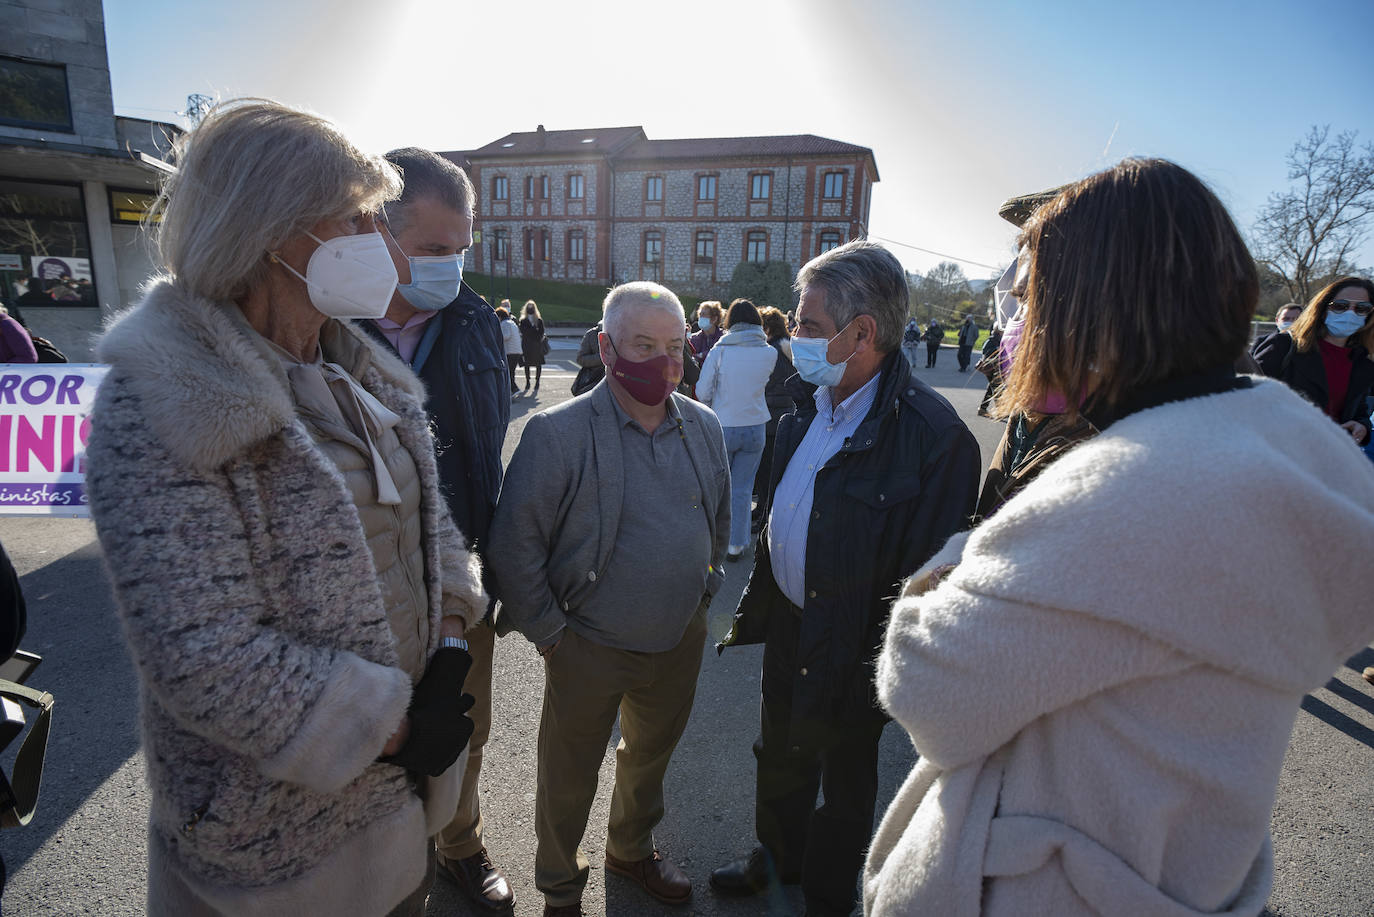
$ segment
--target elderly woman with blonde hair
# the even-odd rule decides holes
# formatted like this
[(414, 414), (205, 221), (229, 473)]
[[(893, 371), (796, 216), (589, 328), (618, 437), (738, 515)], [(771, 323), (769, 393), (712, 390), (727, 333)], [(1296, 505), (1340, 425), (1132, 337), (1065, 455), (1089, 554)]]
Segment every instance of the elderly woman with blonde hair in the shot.
[(399, 280), (375, 219), (384, 202), (399, 195), (400, 177), (381, 157), (363, 154), (325, 119), (271, 102), (249, 99), (219, 107), (180, 142), (177, 173), (164, 185), (156, 243), (162, 269), (139, 304), (113, 322), (98, 347), (99, 358), (112, 366), (92, 416), (88, 484), (92, 509), (140, 687), (144, 749), (151, 789), (148, 910), (151, 914), (421, 914), (432, 875), (428, 841), (454, 814), (471, 724), (461, 687), (470, 663), (462, 633), (486, 612), (478, 571), (441, 498), (420, 385), (408, 368), (357, 331), (347, 319), (381, 317)]

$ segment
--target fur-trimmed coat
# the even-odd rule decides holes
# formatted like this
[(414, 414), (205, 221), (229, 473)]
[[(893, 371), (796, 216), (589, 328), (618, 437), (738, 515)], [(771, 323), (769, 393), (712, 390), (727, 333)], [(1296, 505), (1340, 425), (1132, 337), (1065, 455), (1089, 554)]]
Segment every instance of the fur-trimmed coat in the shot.
[[(881, 701), (911, 736), (921, 758), (886, 814), (871, 846), (864, 882), (865, 914), (896, 915), (1257, 915), (1268, 897), (1273, 863), (1268, 830), (1279, 774), (1300, 700), (1374, 635), (1366, 579), (1357, 572), (1364, 547), (1374, 542), (1374, 472), (1343, 430), (1277, 382), (1255, 378), (1252, 387), (1153, 407), (1125, 417), (1066, 453), (982, 525), (953, 539), (913, 578), (892, 612), (877, 676)], [(935, 566), (958, 563), (938, 588), (920, 595), (920, 585)]]
[[(193, 297), (164, 279), (107, 330), (97, 355), (111, 366), (92, 415), (87, 486), (125, 635), (139, 674), (144, 748), (152, 797), (149, 843), (165, 854), (153, 860), (220, 913), (384, 913), (419, 886), (425, 871), (426, 839), (450, 820), (463, 760), (428, 788), (424, 804), (403, 769), (374, 761), (407, 710), (413, 684), (399, 663), (368, 546), (345, 481), (297, 417), (289, 390), (236, 307)], [(425, 659), (436, 650), (441, 615), (458, 615), (471, 625), (486, 611), (477, 561), (467, 550), (441, 499), (421, 386), (409, 369), (345, 323), (334, 330), (357, 337), (371, 354), (358, 371), (361, 384), (402, 419), (394, 429), (419, 471), (430, 636)], [(156, 911), (162, 876), (150, 874), (150, 907)]]

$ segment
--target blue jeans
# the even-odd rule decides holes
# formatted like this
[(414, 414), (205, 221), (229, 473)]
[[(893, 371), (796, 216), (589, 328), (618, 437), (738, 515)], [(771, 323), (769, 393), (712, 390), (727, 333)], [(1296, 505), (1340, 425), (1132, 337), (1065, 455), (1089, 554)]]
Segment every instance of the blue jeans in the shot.
[(748, 426), (725, 426), (723, 430), (731, 477), (731, 514), (730, 549), (736, 551), (742, 550), (750, 545), (751, 511), (751, 501), (754, 483), (764, 447), (766, 423)]

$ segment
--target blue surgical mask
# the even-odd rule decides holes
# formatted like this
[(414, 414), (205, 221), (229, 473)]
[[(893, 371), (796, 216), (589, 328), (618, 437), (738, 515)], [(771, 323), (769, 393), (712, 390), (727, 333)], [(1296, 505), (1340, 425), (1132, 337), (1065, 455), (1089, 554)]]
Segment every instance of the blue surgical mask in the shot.
[(404, 298), (417, 310), (431, 312), (442, 309), (457, 298), (462, 280), (464, 256), (460, 254), (446, 256), (408, 257), (412, 281), (407, 284), (398, 284), (397, 288)]
[[(830, 363), (827, 358), (828, 347), (832, 339), (792, 337), (793, 365), (804, 380), (818, 386), (834, 386), (840, 382), (844, 374), (849, 357), (837, 364)], [(834, 336), (837, 338), (845, 332), (847, 326)]]
[(710, 318), (705, 316), (700, 316), (698, 319), (698, 328), (703, 331), (709, 330), (712, 326), (712, 322)]
[(1325, 317), (1325, 328), (1333, 337), (1347, 337), (1359, 331), (1365, 324), (1367, 316), (1356, 315), (1352, 309), (1342, 313), (1335, 313), (1328, 311)]

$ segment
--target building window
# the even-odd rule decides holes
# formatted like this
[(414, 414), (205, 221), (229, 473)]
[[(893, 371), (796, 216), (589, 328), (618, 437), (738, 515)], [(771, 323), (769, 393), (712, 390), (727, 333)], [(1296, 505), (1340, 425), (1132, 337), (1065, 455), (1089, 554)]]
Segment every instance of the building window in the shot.
[(48, 183), (0, 180), (0, 251), (18, 261), (18, 272), (4, 271), (0, 276), (5, 282), (4, 295), (17, 297), (21, 308), (36, 301), (45, 305), (96, 306), (97, 302), (93, 285), (90, 244), (82, 191), (78, 186)]
[(698, 177), (697, 182), (697, 200), (702, 201), (711, 201), (716, 199), (716, 191), (717, 177), (714, 175), (703, 175)]
[(547, 200), (550, 196), (550, 182), (549, 177), (546, 175), (540, 177), (540, 199)]
[(751, 262), (761, 263), (767, 260), (767, 232), (760, 230), (754, 230), (747, 233), (746, 259)]
[(846, 176), (844, 172), (828, 172), (824, 174), (823, 198), (829, 200), (843, 199), (844, 194), (845, 180)]
[(751, 185), (750, 198), (753, 200), (764, 200), (770, 198), (771, 194), (771, 173), (756, 173), (751, 176)]
[(584, 233), (580, 230), (573, 230), (568, 232), (567, 243), (567, 260), (571, 262), (580, 262), (585, 261), (585, 240)]
[(531, 261), (535, 259), (536, 247), (536, 236), (532, 230), (528, 229), (524, 231), (525, 245), (525, 255), (526, 259)]
[(146, 216), (148, 221), (154, 223), (161, 222), (162, 212), (154, 212), (157, 194), (143, 191), (130, 191), (111, 189), (109, 193), (112, 223), (141, 224)]
[(584, 198), (584, 176), (579, 173), (573, 173), (568, 175), (568, 180), (567, 197), (572, 200), (579, 200)]
[(534, 199), (534, 195), (535, 181), (533, 176), (526, 176), (524, 184), (524, 195), (526, 200), (530, 200)]
[(540, 230), (542, 256), (542, 260), (550, 260), (550, 243), (551, 233), (547, 230)]
[(821, 233), (819, 237), (818, 254), (822, 254), (841, 245), (841, 238), (839, 233), (834, 231), (827, 231)]
[(498, 229), (493, 232), (493, 244), (494, 248), (493, 261), (506, 261), (508, 258), (508, 234), (506, 230), (502, 229)]
[(662, 236), (660, 232), (656, 231), (647, 231), (644, 235), (644, 263), (657, 263), (661, 261), (662, 255)]
[(72, 132), (72, 117), (65, 66), (0, 57), (0, 124), (25, 128), (54, 130)]
[(714, 232), (708, 231), (698, 231), (695, 238), (695, 262), (700, 263), (710, 263), (714, 262), (715, 238)]
[(509, 186), (507, 177), (503, 176), (497, 176), (492, 179), (492, 197), (494, 201), (498, 201), (505, 202), (509, 200)]
[(648, 202), (663, 202), (663, 178), (660, 176), (651, 176), (646, 179), (645, 190), (645, 200)]

